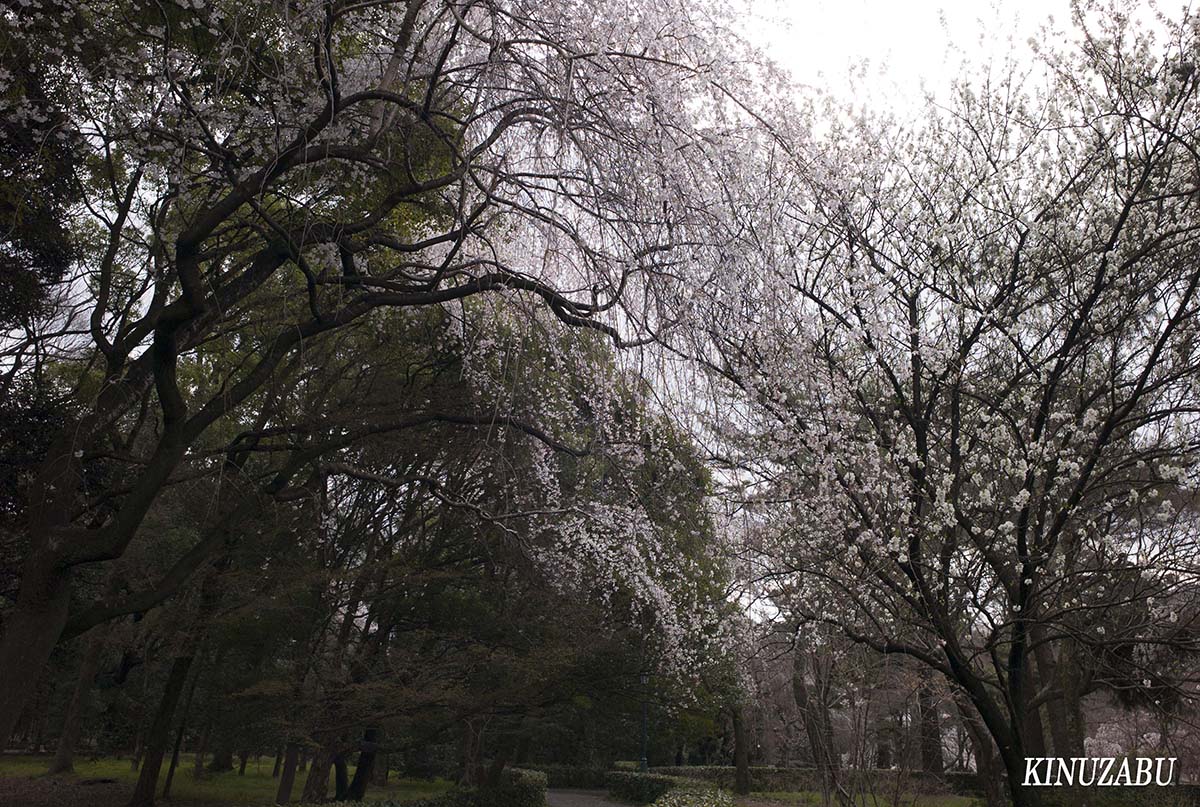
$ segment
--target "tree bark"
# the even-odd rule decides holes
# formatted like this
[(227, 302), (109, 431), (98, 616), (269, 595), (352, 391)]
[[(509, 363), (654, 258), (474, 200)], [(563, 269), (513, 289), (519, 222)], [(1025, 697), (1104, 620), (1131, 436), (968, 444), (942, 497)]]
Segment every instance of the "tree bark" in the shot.
[(918, 690), (917, 697), (920, 725), (920, 746), (922, 769), (927, 773), (941, 776), (945, 770), (943, 758), (939, 706), (932, 685), (932, 670), (921, 670), (922, 682)]
[(744, 709), (741, 703), (736, 703), (731, 709), (734, 737), (735, 791), (738, 795), (748, 795), (751, 790), (751, 780), (749, 766), (749, 751), (744, 722)]
[(162, 793), (164, 799), (169, 798), (170, 790), (179, 761), (183, 739), (185, 735), (192, 702), (199, 676), (199, 666), (192, 676), (185, 698), (181, 717), (176, 732), (175, 741), (173, 746), (172, 755)]
[(327, 794), (330, 769), (334, 760), (334, 753), (324, 745), (313, 754), (302, 795), (302, 802), (319, 802), (324, 800)]
[(483, 775), (481, 767), (481, 759), (483, 739), (483, 728), (482, 721), (477, 718), (470, 718), (465, 723), (462, 741), (462, 764), (463, 770), (459, 783), (463, 787), (477, 787), (482, 783)]
[(153, 807), (157, 782), (166, 747), (172, 715), (182, 693), (193, 658), (189, 655), (178, 657), (173, 661), (163, 693), (159, 708), (146, 741), (146, 749), (140, 774), (129, 807)]
[[(793, 658), (794, 667), (792, 680), (793, 696), (801, 714), (814, 762), (821, 785), (823, 801), (827, 804), (834, 795), (841, 801), (847, 795), (842, 791), (839, 773), (840, 761), (834, 744), (831, 719), (829, 715), (827, 702), (828, 674), (822, 676), (818, 664), (807, 664), (804, 652), (796, 651)], [(811, 690), (806, 678), (809, 665), (813, 668), (814, 685)]]
[(88, 639), (79, 670), (76, 685), (68, 706), (56, 751), (56, 755), (49, 768), (49, 774), (74, 772), (73, 763), (74, 754), (90, 705), (94, 686), (94, 682), (102, 657), (108, 628), (96, 628)]
[(976, 774), (983, 788), (987, 807), (1005, 807), (1006, 801), (1002, 784), (1002, 768), (997, 757), (992, 737), (965, 697), (959, 696), (954, 699), (962, 724), (970, 741), (975, 759)]
[(333, 762), (333, 766), (335, 774), (335, 801), (343, 801), (347, 799), (347, 793), (349, 786), (349, 778), (345, 753), (339, 753), (334, 756)]
[(35, 550), (23, 569), (16, 605), (4, 616), (0, 645), (0, 747), (6, 747), (25, 707), (35, 691), (46, 664), (67, 620), (70, 597), (70, 575), (68, 570), (59, 568), (55, 558), (45, 559)]
[(354, 776), (350, 784), (345, 799), (352, 801), (363, 801), (369, 785), (370, 785), (377, 757), (377, 745), (379, 738), (379, 729), (371, 727), (364, 731), (363, 740), (364, 746), (359, 755)]
[(298, 743), (287, 743), (284, 759), (280, 775), (276, 798), (276, 804), (285, 804), (290, 801), (297, 768), (300, 749)]

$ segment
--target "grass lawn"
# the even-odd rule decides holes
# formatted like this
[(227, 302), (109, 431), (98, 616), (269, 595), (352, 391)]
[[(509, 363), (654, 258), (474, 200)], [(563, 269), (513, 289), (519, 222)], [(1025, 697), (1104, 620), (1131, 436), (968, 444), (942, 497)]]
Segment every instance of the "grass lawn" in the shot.
[[(171, 789), (172, 800), (218, 804), (257, 805), (273, 804), (278, 781), (272, 778), (273, 757), (263, 756), (258, 764), (251, 760), (243, 777), (235, 771), (217, 774), (207, 774), (201, 781), (193, 778), (193, 756), (186, 755), (181, 758)], [(390, 778), (387, 787), (369, 787), (367, 799), (389, 799), (407, 801), (435, 794), (449, 788), (452, 783), (442, 780), (434, 781)], [(113, 778), (132, 788), (139, 774), (130, 770), (130, 761), (105, 758), (92, 761), (83, 756), (75, 761), (75, 779)], [(43, 775), (52, 757), (46, 756), (2, 755), (0, 759), (0, 778), (27, 778)], [(292, 797), (299, 799), (307, 772), (298, 774)], [(165, 761), (157, 785), (160, 791), (166, 775), (167, 765)]]
[[(889, 795), (880, 794), (876, 796), (859, 796), (855, 802), (863, 807), (973, 807), (981, 803), (979, 799), (969, 796), (914, 794), (901, 794), (899, 800), (893, 803)], [(770, 807), (774, 805), (822, 805), (820, 793), (813, 791), (800, 792), (753, 792), (748, 796), (737, 800), (740, 807)]]

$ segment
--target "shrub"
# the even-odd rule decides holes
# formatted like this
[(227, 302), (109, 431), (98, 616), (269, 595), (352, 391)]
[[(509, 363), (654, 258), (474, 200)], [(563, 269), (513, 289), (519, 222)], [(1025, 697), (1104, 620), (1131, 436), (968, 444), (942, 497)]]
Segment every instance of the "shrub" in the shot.
[(606, 776), (609, 771), (605, 768), (579, 765), (552, 764), (526, 766), (530, 769), (545, 773), (548, 779), (548, 786), (555, 788), (588, 788), (597, 789), (607, 787)]
[(650, 804), (670, 791), (695, 792), (706, 792), (714, 789), (712, 784), (701, 780), (667, 776), (662, 774), (621, 771), (611, 771), (606, 776), (606, 782), (609, 792), (616, 798), (640, 804)]
[[(857, 789), (888, 792), (900, 781), (905, 791), (933, 794), (950, 793), (965, 795), (977, 795), (983, 793), (978, 775), (972, 772), (948, 772), (938, 775), (917, 771), (909, 771), (874, 769), (843, 769), (839, 774)], [(756, 766), (750, 768), (752, 787), (754, 791), (777, 792), (818, 791), (822, 788), (817, 770), (810, 767), (778, 767)], [(693, 778), (714, 783), (718, 787), (733, 789), (735, 782), (735, 768), (731, 766), (680, 766), (676, 767), (655, 767), (650, 771), (657, 774)]]
[(1200, 804), (1200, 785), (1188, 784), (1163, 786), (1106, 788), (1090, 787), (1060, 787), (1044, 789), (1042, 800), (1044, 807), (1062, 807), (1083, 803), (1093, 807), (1191, 807)]
[[(342, 802), (327, 804), (322, 807), (546, 807), (547, 776), (540, 771), (511, 768), (506, 768), (502, 774), (502, 782), (494, 787), (475, 789), (457, 788), (432, 797), (413, 801), (398, 802), (389, 800), (365, 802)], [(302, 805), (299, 807), (315, 807), (315, 805)]]

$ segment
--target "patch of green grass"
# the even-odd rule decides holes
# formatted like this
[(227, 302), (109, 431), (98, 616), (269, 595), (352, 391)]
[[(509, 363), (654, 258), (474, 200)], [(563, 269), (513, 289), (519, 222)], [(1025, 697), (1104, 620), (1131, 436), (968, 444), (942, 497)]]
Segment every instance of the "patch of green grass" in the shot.
[[(194, 759), (190, 754), (181, 758), (172, 783), (171, 796), (182, 800), (247, 805), (274, 804), (278, 781), (272, 777), (273, 757), (264, 756), (257, 762), (251, 760), (243, 777), (235, 771), (216, 774), (206, 773), (199, 781), (193, 777)], [(450, 788), (452, 783), (443, 780), (391, 779), (386, 787), (369, 787), (367, 799), (389, 799), (397, 801), (409, 801), (437, 794)], [(75, 777), (79, 779), (110, 778), (131, 785), (137, 780), (138, 773), (131, 770), (129, 761), (110, 758), (90, 759), (81, 756), (75, 760)], [(0, 777), (26, 777), (44, 775), (51, 759), (47, 756), (2, 755), (0, 759)], [(306, 772), (298, 772), (292, 798), (298, 799), (303, 789)], [(160, 772), (158, 787), (160, 792), (166, 777), (167, 765), (165, 761)]]
[[(971, 796), (917, 794), (903, 793), (894, 803), (889, 795), (858, 795), (854, 802), (861, 807), (974, 807), (980, 802)], [(739, 804), (763, 807), (768, 804), (777, 805), (822, 805), (821, 793), (813, 791), (798, 791), (796, 792), (752, 792), (748, 798), (738, 800)]]

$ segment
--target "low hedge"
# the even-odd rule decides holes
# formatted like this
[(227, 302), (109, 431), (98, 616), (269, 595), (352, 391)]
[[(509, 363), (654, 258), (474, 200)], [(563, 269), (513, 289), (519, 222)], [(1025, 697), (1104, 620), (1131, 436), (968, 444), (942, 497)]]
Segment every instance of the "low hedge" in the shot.
[(695, 791), (672, 790), (661, 796), (653, 803), (652, 807), (735, 807), (734, 798), (725, 790)]
[(1200, 784), (1178, 784), (1162, 786), (1123, 787), (1040, 787), (1042, 807), (1074, 807), (1081, 804), (1090, 807), (1195, 807), (1200, 804)]
[(323, 807), (402, 807), (546, 807), (547, 775), (541, 771), (513, 768), (506, 768), (501, 775), (502, 782), (498, 786), (475, 789), (469, 788), (455, 788), (432, 797), (411, 801), (398, 802), (389, 800), (365, 802), (341, 802)]
[[(848, 782), (855, 783), (868, 790), (882, 792), (892, 790), (899, 779), (903, 790), (927, 793), (950, 793), (962, 795), (980, 795), (983, 791), (977, 775), (972, 772), (949, 772), (939, 775), (922, 772), (880, 769), (844, 769), (838, 773)], [(755, 766), (750, 769), (753, 790), (771, 792), (819, 791), (821, 787), (819, 774), (815, 768), (790, 767), (786, 768)], [(651, 773), (690, 778), (711, 782), (720, 787), (732, 789), (735, 783), (735, 768), (731, 766), (677, 766), (673, 767), (653, 767)]]
[(611, 771), (606, 774), (606, 785), (610, 794), (615, 798), (639, 804), (650, 804), (671, 791), (690, 792), (707, 792), (715, 789), (711, 783), (695, 778), (670, 776), (657, 773), (647, 773), (624, 771)]
[(554, 788), (576, 788), (601, 789), (607, 786), (606, 775), (610, 772), (606, 768), (590, 766), (561, 764), (535, 764), (525, 766), (526, 769), (539, 771), (547, 775), (548, 781), (548, 786)]

